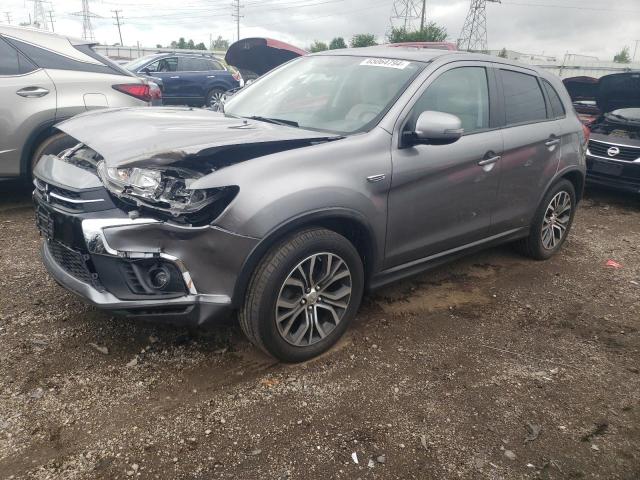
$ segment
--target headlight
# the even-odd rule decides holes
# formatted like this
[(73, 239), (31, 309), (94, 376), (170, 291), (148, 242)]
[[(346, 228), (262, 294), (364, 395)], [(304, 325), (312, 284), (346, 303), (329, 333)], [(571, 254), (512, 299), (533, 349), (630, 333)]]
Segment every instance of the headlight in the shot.
[(161, 170), (144, 168), (121, 168), (107, 167), (104, 161), (98, 165), (97, 170), (102, 181), (109, 190), (116, 195), (135, 201), (137, 204), (164, 211), (175, 216), (196, 212), (215, 200), (221, 195), (224, 189), (195, 190), (188, 187), (195, 180), (203, 176), (204, 174), (185, 169), (168, 167)]

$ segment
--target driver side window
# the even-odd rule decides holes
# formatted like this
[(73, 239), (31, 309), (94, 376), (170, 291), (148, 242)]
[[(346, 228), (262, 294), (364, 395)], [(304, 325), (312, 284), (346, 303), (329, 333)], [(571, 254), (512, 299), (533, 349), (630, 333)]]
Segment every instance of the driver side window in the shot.
[(410, 131), (414, 129), (417, 118), (423, 111), (435, 111), (453, 114), (460, 118), (465, 134), (481, 131), (489, 128), (489, 98), (487, 73), (485, 67), (459, 67), (445, 72), (433, 81), (422, 94), (416, 103), (410, 116), (406, 129)]

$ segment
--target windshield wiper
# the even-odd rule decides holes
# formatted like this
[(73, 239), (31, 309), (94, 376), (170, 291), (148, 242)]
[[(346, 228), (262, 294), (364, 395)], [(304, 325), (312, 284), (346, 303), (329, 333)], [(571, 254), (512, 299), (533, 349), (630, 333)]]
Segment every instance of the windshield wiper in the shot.
[(290, 120), (273, 118), (258, 116), (251, 116), (246, 118), (259, 121), (285, 126), (291, 126), (299, 128), (298, 122)]

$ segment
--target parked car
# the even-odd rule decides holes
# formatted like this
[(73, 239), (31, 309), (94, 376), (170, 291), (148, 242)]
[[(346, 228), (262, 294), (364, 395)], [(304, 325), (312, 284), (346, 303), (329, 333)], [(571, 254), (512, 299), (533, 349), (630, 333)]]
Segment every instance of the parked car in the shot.
[(597, 106), (602, 115), (590, 124), (591, 134), (587, 156), (587, 178), (590, 183), (606, 186), (633, 193), (640, 193), (640, 71), (608, 75), (599, 79), (596, 97)]
[(308, 52), (302, 49), (281, 41), (269, 38), (257, 37), (241, 39), (230, 45), (225, 55), (225, 62), (229, 65), (236, 67), (241, 73), (245, 81), (252, 81), (271, 70), (295, 58), (308, 54)]
[(303, 361), (328, 349), (344, 332), (359, 308), (363, 292), (487, 246), (514, 241), (531, 258), (546, 259), (558, 252), (567, 237), (584, 187), (586, 133), (559, 78), (535, 68), (484, 55), (445, 51), (374, 47), (324, 52), (296, 59), (265, 75), (230, 99), (223, 114), (204, 109), (168, 108), (94, 112), (68, 121), (58, 127), (81, 143), (61, 156), (45, 155), (36, 168), (35, 197), (45, 265), (59, 283), (99, 307), (137, 317), (200, 323), (237, 310), (242, 328), (252, 343), (284, 362)]
[(204, 54), (162, 53), (147, 56), (134, 60), (124, 66), (135, 74), (153, 77), (161, 79), (163, 86), (163, 101), (165, 105), (217, 106), (224, 97), (225, 92), (237, 88), (243, 84), (243, 80), (240, 74), (228, 71), (221, 61), (210, 55)]
[(57, 154), (69, 146), (68, 139), (55, 128), (55, 124), (87, 110), (110, 107), (146, 106), (160, 101), (161, 92), (156, 85), (138, 78), (95, 52), (90, 42), (28, 28), (0, 25), (0, 117), (2, 124), (0, 131), (0, 178), (10, 178), (29, 175), (36, 160), (45, 153)]

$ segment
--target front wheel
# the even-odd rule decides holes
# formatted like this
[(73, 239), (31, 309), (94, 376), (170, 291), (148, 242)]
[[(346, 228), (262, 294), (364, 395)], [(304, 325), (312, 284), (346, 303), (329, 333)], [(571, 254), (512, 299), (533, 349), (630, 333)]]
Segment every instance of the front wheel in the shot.
[(530, 235), (516, 244), (519, 250), (525, 255), (538, 260), (546, 260), (558, 252), (566, 240), (573, 222), (575, 211), (576, 201), (575, 188), (571, 182), (563, 179), (552, 186), (546, 194), (537, 210), (530, 228)]
[(41, 158), (43, 156), (49, 154), (54, 155), (58, 155), (65, 150), (74, 146), (79, 142), (65, 133), (60, 132), (52, 135), (47, 138), (40, 143), (35, 150), (31, 158), (30, 173), (32, 173), (34, 168)]
[(356, 314), (362, 297), (364, 282), (363, 266), (359, 254), (349, 240), (335, 232), (318, 227), (299, 232), (281, 241), (263, 258), (252, 277), (244, 304), (239, 313), (240, 325), (251, 342), (279, 360), (286, 362), (300, 362), (316, 356), (330, 348), (342, 335)]

